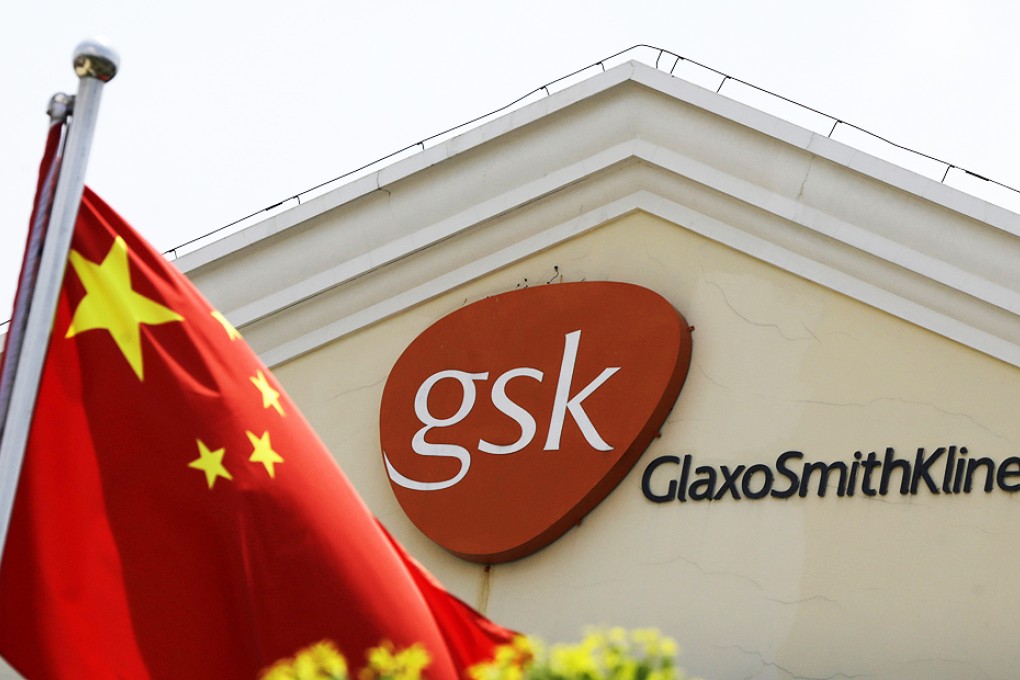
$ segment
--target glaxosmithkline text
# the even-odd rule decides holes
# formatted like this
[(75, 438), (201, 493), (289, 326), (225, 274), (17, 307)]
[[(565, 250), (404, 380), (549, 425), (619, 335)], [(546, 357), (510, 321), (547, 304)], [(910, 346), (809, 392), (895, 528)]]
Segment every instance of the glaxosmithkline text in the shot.
[(823, 498), (831, 491), (837, 496), (882, 496), (892, 493), (915, 495), (920, 492), (935, 494), (959, 494), (979, 490), (989, 493), (996, 488), (1009, 492), (1020, 491), (1020, 457), (1012, 456), (999, 462), (987, 457), (969, 457), (967, 447), (950, 446), (927, 450), (919, 447), (912, 458), (899, 458), (890, 446), (883, 454), (855, 452), (852, 461), (808, 462), (801, 451), (788, 451), (778, 456), (772, 465), (762, 463), (749, 465), (695, 465), (692, 455), (663, 455), (651, 461), (642, 475), (642, 490), (647, 499), (657, 503), (713, 500), (806, 497), (812, 493)]

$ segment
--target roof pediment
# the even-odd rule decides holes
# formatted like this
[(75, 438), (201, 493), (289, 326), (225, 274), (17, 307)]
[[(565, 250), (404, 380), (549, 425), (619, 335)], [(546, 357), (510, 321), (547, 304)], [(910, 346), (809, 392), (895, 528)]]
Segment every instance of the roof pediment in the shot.
[(628, 62), (179, 258), (178, 264), (242, 332), (269, 365), (282, 363), (626, 214), (643, 211), (1020, 367), (1020, 216), (835, 141), (639, 63)]

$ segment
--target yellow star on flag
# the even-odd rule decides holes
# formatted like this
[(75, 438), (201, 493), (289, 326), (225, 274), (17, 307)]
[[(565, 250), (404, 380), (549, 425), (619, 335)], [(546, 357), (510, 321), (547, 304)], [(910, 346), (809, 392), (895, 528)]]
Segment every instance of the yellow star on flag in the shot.
[(254, 448), (249, 460), (252, 462), (262, 463), (265, 467), (270, 477), (275, 478), (274, 463), (283, 463), (284, 459), (273, 449), (270, 442), (270, 436), (267, 430), (260, 438), (250, 431), (246, 431), (247, 436)]
[(222, 477), (232, 481), (232, 477), (223, 465), (222, 462), (225, 452), (225, 448), (222, 448), (212, 451), (200, 440), (196, 440), (198, 445), (199, 453), (199, 458), (189, 463), (187, 467), (202, 470), (205, 474), (209, 489), (212, 489), (217, 478)]
[(79, 252), (71, 250), (69, 261), (86, 290), (86, 294), (77, 307), (65, 337), (70, 338), (87, 331), (102, 329), (108, 332), (139, 379), (143, 381), (143, 371), (140, 326), (183, 321), (183, 317), (163, 305), (137, 293), (132, 289), (128, 261), (128, 251), (125, 241), (118, 236), (102, 262), (97, 264), (84, 258)]
[(211, 316), (222, 325), (228, 337), (232, 341), (242, 337), (238, 330), (234, 327), (220, 311), (216, 310), (211, 312)]
[(279, 400), (280, 394), (269, 383), (262, 371), (258, 370), (256, 376), (249, 378), (253, 385), (258, 389), (262, 396), (263, 408), (267, 409), (273, 407), (282, 417), (285, 413)]

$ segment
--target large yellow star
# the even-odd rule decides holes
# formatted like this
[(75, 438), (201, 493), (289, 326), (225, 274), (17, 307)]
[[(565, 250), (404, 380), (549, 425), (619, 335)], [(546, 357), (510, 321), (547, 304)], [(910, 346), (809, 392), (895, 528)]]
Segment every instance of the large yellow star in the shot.
[(86, 294), (77, 307), (65, 337), (70, 338), (87, 331), (102, 329), (108, 332), (139, 379), (143, 381), (143, 373), (140, 324), (154, 325), (183, 320), (181, 316), (164, 306), (135, 292), (131, 286), (127, 247), (122, 237), (117, 237), (101, 264), (87, 260), (77, 251), (71, 251), (69, 260), (86, 290)]
[(217, 478), (222, 477), (232, 481), (232, 477), (223, 465), (222, 462), (226, 449), (222, 448), (212, 451), (200, 440), (196, 440), (198, 445), (199, 453), (199, 458), (189, 463), (187, 467), (202, 470), (205, 474), (209, 489), (212, 489)]
[(270, 477), (275, 478), (274, 463), (283, 463), (284, 459), (272, 448), (268, 431), (266, 431), (260, 438), (250, 431), (246, 431), (247, 436), (254, 448), (249, 460), (252, 462), (262, 463), (265, 467)]
[(267, 409), (272, 407), (283, 417), (284, 411), (279, 399), (280, 395), (269, 383), (268, 380), (261, 370), (258, 370), (256, 376), (250, 377), (249, 379), (262, 395), (263, 408)]

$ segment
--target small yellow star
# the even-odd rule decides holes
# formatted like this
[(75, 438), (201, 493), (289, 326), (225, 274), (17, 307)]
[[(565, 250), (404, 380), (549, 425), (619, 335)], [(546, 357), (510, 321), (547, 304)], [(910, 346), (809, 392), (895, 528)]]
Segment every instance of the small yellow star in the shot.
[(269, 383), (262, 371), (258, 370), (256, 376), (249, 378), (253, 385), (258, 389), (262, 396), (263, 408), (267, 409), (273, 407), (282, 416), (285, 414), (279, 399), (280, 395)]
[(108, 332), (139, 379), (143, 381), (143, 370), (140, 326), (183, 321), (183, 317), (163, 305), (137, 293), (132, 289), (128, 261), (128, 251), (124, 239), (118, 236), (102, 262), (98, 264), (88, 260), (75, 250), (70, 252), (69, 261), (86, 290), (86, 294), (77, 307), (65, 336), (69, 338), (88, 331), (102, 329)]
[(249, 431), (246, 431), (247, 436), (254, 448), (249, 460), (252, 462), (262, 463), (265, 467), (270, 477), (275, 478), (274, 463), (283, 463), (284, 459), (272, 448), (268, 431), (260, 437)]
[(200, 457), (188, 464), (188, 467), (196, 469), (202, 470), (205, 474), (209, 489), (212, 489), (217, 477), (223, 477), (232, 481), (232, 477), (222, 463), (225, 451), (224, 447), (211, 452), (201, 439), (197, 441)]
[(232, 341), (242, 337), (238, 330), (234, 327), (220, 311), (216, 310), (211, 312), (211, 316), (222, 325), (228, 337)]

